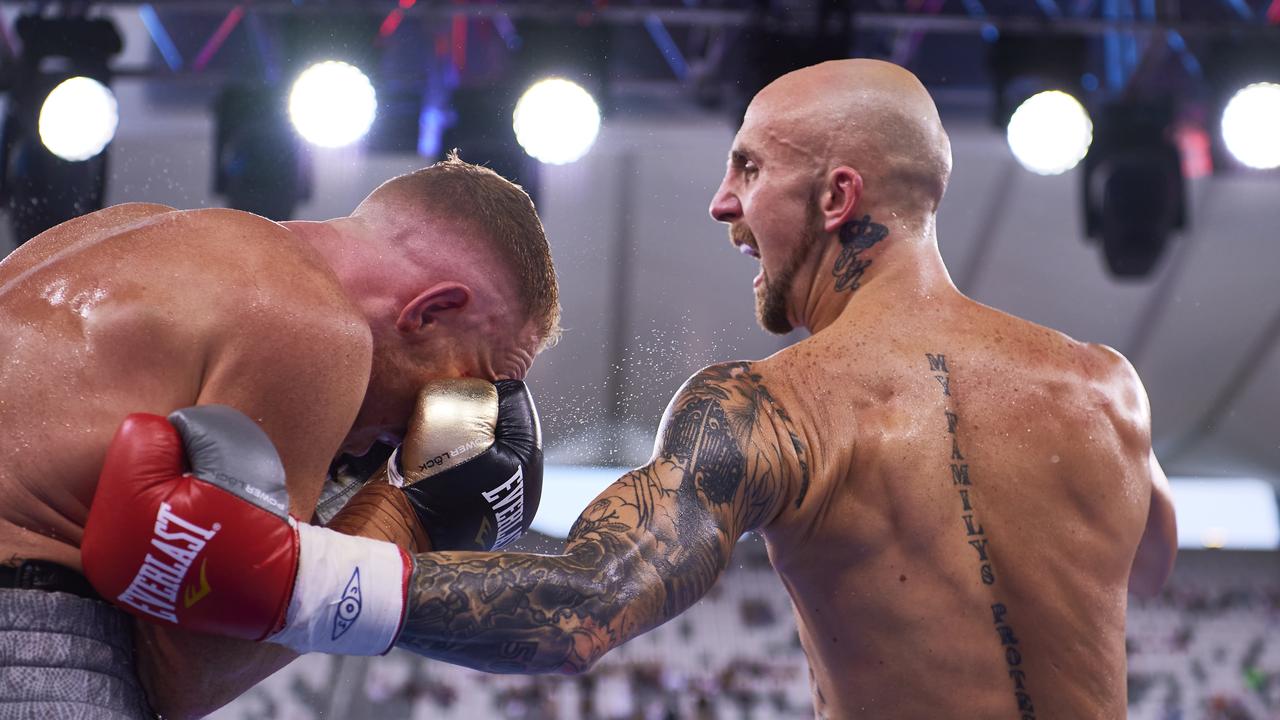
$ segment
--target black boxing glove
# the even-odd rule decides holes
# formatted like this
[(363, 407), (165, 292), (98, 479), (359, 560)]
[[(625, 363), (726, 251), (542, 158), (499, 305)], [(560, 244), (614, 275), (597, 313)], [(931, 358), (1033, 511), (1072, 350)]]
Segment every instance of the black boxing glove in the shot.
[(387, 462), (387, 481), (403, 490), (435, 550), (487, 550), (502, 548), (519, 538), (529, 528), (539, 505), (543, 474), (540, 424), (534, 403), (523, 381), (503, 380), (493, 383), (475, 378), (431, 381), (419, 392), (417, 408), (402, 444)]

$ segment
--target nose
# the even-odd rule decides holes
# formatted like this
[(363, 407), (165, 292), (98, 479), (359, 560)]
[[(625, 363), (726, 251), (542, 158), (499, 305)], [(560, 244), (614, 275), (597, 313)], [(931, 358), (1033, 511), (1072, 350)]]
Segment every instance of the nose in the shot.
[(713, 197), (709, 209), (710, 216), (718, 222), (730, 223), (742, 217), (742, 209), (738, 197), (728, 187), (728, 178), (726, 177)]

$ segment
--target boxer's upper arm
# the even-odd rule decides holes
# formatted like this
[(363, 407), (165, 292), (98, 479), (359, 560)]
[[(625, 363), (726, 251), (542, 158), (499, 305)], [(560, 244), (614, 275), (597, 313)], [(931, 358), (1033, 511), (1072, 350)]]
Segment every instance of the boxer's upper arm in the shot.
[(351, 427), (367, 387), (370, 362), (368, 329), (326, 308), (307, 307), (303, 313), (312, 317), (299, 325), (296, 317), (269, 317), (237, 330), (235, 339), (215, 351), (208, 362), (197, 404), (223, 404), (233, 406), (258, 422), (272, 439), (284, 464), (292, 514), (303, 519), (311, 518), (329, 466)]
[(610, 649), (678, 615), (708, 592), (726, 565), (741, 533), (767, 525), (784, 507), (801, 499), (807, 478), (803, 445), (759, 376), (745, 362), (711, 367), (698, 373), (677, 393), (664, 416), (651, 462), (619, 479), (590, 504), (574, 525), (563, 556), (471, 553), (428, 553), (417, 556), (408, 617), (398, 645), (428, 656), (496, 672), (583, 672)]
[[(306, 519), (311, 516), (332, 458), (351, 426), (367, 385), (370, 362), (367, 329), (352, 322), (351, 314), (336, 307), (312, 306), (303, 313), (296, 307), (246, 315), (220, 343), (215, 343), (208, 358), (197, 404), (223, 404), (235, 407), (259, 422), (275, 444), (285, 467), (292, 514)], [(146, 623), (135, 623), (139, 675), (156, 710), (168, 718), (201, 716), (227, 703), (296, 657), (293, 652), (280, 646), (212, 637)]]
[(798, 506), (809, 486), (806, 451), (788, 415), (748, 362), (718, 364), (699, 371), (674, 396), (662, 418), (651, 463), (635, 472), (647, 471), (669, 493), (668, 503), (674, 508), (682, 492), (690, 495), (707, 513), (719, 531), (735, 540), (743, 533), (767, 526), (788, 505)]
[(593, 544), (619, 562), (618, 571), (630, 575), (638, 585), (632, 589), (642, 601), (620, 611), (620, 642), (675, 617), (707, 593), (725, 567), (741, 534), (767, 526), (787, 506), (798, 506), (809, 484), (806, 451), (784, 410), (749, 363), (731, 363), (708, 367), (693, 376), (675, 395), (662, 418), (651, 461), (615, 482), (586, 509), (571, 531), (568, 553)]

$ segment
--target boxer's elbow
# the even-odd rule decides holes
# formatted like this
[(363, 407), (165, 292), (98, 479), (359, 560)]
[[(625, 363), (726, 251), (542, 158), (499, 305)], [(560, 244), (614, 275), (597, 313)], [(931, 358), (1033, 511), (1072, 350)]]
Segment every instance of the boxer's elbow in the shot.
[(643, 562), (639, 552), (618, 552), (595, 556), (591, 563), (564, 577), (563, 600), (567, 600), (556, 615), (571, 618), (569, 623), (545, 627), (544, 647), (560, 649), (547, 657), (555, 664), (538, 671), (567, 675), (582, 675), (590, 672), (604, 655), (622, 644), (664, 622), (666, 618), (659, 617), (663, 599), (663, 584), (657, 574)]
[[(590, 631), (572, 640), (573, 646), (564, 658), (553, 664), (548, 664), (541, 669), (530, 671), (536, 673), (556, 674), (566, 676), (577, 676), (587, 674), (593, 670), (601, 658), (620, 643), (613, 643), (606, 640), (597, 643), (592, 639), (587, 639)], [(583, 647), (588, 645), (592, 646), (589, 648)]]
[(554, 673), (565, 676), (573, 676), (584, 675), (593, 670), (598, 660), (586, 660), (584, 661), (573, 661), (564, 663), (558, 668), (554, 670)]

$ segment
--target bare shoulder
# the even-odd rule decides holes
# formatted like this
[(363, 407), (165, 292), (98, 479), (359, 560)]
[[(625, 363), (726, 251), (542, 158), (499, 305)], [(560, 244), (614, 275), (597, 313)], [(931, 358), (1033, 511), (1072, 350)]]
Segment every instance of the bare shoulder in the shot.
[(1139, 382), (1136, 371), (1125, 356), (1110, 346), (1098, 343), (1080, 343), (1081, 349), (1096, 366), (1101, 376), (1124, 381)]
[(690, 377), (673, 398), (664, 416), (658, 439), (657, 456), (686, 457), (707, 470), (706, 477), (733, 478), (734, 487), (740, 481), (745, 485), (748, 508), (743, 519), (743, 530), (767, 526), (786, 508), (800, 506), (809, 488), (809, 453), (806, 444), (783, 404), (779, 402), (763, 372), (769, 362), (732, 361), (707, 366)]
[(98, 212), (109, 213), (118, 213), (124, 215), (149, 215), (176, 211), (177, 209), (172, 206), (159, 203), (143, 202), (125, 202), (105, 208)]
[[(762, 372), (766, 366), (766, 361), (730, 361), (707, 366), (694, 373), (682, 386), (673, 399), (669, 413), (681, 405), (693, 402), (714, 403), (727, 411), (735, 408), (748, 409), (756, 413), (764, 411), (786, 415), (785, 411), (778, 403)], [(734, 429), (743, 434), (754, 426), (739, 426)]]
[(155, 216), (175, 211), (171, 206), (149, 203), (123, 203), (80, 216), (49, 229), (24, 243), (6, 257), (0, 258), (0, 280), (8, 279), (40, 267), (51, 259), (69, 249), (92, 243), (105, 237), (118, 234), (132, 226), (142, 223)]
[(269, 320), (273, 309), (286, 311), (291, 321), (335, 327), (360, 321), (360, 314), (342, 289), (334, 272), (315, 249), (284, 226), (253, 214), (227, 209), (203, 209), (178, 212), (156, 218), (146, 228), (159, 244), (168, 245), (168, 263), (186, 266), (184, 293), (202, 296), (209, 309), (230, 312), (245, 323)]
[(1136, 370), (1125, 356), (1109, 346), (1095, 343), (1084, 343), (1081, 352), (1085, 354), (1093, 372), (1094, 379), (1112, 394), (1114, 401), (1132, 413), (1136, 419), (1149, 419), (1150, 411), (1146, 391)]
[(1024, 340), (1018, 345), (1021, 362), (1047, 362), (1050, 369), (1064, 371), (1105, 394), (1111, 402), (1120, 404), (1136, 412), (1145, 410), (1146, 396), (1135, 369), (1121, 353), (1106, 345), (1080, 341), (1061, 331), (982, 305), (980, 306), (995, 319), (995, 327), (1004, 328), (1015, 327)]
[(254, 279), (288, 278), (331, 285), (337, 289), (337, 279), (320, 254), (309, 244), (283, 225), (250, 213), (221, 208), (181, 211), (178, 220), (191, 225), (191, 230), (204, 231), (184, 239), (183, 245), (192, 245), (193, 250), (245, 266), (255, 271)]
[(27, 244), (42, 245), (47, 241), (59, 245), (71, 242), (83, 242), (123, 233), (142, 225), (160, 216), (182, 212), (170, 206), (156, 203), (140, 202), (128, 202), (107, 207), (72, 219), (56, 226), (35, 237)]
[(686, 393), (696, 395), (710, 393), (717, 396), (725, 395), (743, 384), (751, 384), (754, 380), (753, 363), (749, 361), (729, 361), (706, 366), (697, 371), (684, 383), (677, 396)]
[(171, 336), (175, 342), (202, 351), (207, 380), (222, 367), (261, 376), (303, 372), (312, 375), (361, 377), (367, 370), (372, 343), (368, 324), (341, 287), (336, 275), (314, 248), (280, 224), (249, 213), (223, 209), (197, 209), (158, 214), (132, 229), (118, 244), (117, 252), (103, 251), (115, 263), (124, 284), (145, 284), (145, 302), (130, 303), (124, 315), (145, 337)]
[(137, 220), (142, 220), (166, 213), (179, 212), (176, 208), (164, 204), (144, 202), (127, 202), (106, 207), (102, 209), (73, 219), (55, 227), (53, 230), (82, 228), (88, 226), (115, 227)]

